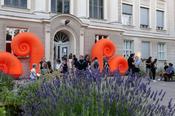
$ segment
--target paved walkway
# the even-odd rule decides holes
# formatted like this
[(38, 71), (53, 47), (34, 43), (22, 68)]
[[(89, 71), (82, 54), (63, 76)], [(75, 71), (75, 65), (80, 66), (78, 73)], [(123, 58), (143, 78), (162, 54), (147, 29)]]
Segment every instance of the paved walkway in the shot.
[(162, 81), (158, 81), (156, 82), (151, 82), (151, 84), (150, 84), (152, 88), (152, 90), (153, 90), (157, 91), (155, 90), (161, 91), (162, 88), (164, 91), (166, 91), (166, 94), (162, 102), (162, 104), (167, 106), (171, 98), (173, 98), (173, 104), (175, 104), (175, 81), (169, 82)]

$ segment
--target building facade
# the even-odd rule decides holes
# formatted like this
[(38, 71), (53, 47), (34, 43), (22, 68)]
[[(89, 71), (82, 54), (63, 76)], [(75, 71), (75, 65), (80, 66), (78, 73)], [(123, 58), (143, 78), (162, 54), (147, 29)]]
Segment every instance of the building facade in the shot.
[(0, 0), (0, 50), (7, 51), (12, 53), (11, 49), (10, 44), (14, 36), (19, 33), (28, 31), (33, 32), (41, 38), (43, 43), (45, 46), (45, 55), (46, 59), (54, 63), (55, 60), (71, 53), (78, 55), (90, 54), (92, 45), (97, 41), (103, 38), (111, 39), (117, 46), (117, 54), (125, 55), (125, 57), (129, 57), (130, 53), (134, 53), (144, 59), (148, 58), (150, 56), (157, 58), (161, 65), (165, 61), (171, 62), (175, 64), (175, 1), (171, 0)]

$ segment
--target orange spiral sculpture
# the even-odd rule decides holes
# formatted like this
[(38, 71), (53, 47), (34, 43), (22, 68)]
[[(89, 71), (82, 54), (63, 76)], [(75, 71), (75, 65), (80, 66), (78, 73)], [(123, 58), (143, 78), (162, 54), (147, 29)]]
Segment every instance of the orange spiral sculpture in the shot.
[(11, 75), (14, 79), (18, 79), (19, 77), (20, 76), (21, 76), (23, 72), (22, 68), (22, 64), (21, 63), (16, 57), (9, 53), (5, 52), (0, 52), (0, 71), (4, 72), (3, 73)]
[(120, 74), (125, 74), (128, 69), (128, 63), (126, 59), (122, 56), (114, 56), (116, 57), (112, 57), (109, 61), (110, 70), (111, 72), (118, 71), (119, 71)]
[(35, 34), (28, 32), (23, 32), (25, 33), (21, 33), (15, 36), (12, 42), (11, 46), (13, 51), (15, 55), (20, 56), (24, 56), (22, 57), (29, 56), (30, 56), (30, 69), (31, 69), (33, 64), (37, 64), (37, 72), (39, 72), (39, 63), (43, 57), (44, 55), (44, 47), (41, 41)]
[(95, 44), (94, 45), (92, 48), (92, 53), (91, 51), (92, 59), (93, 61), (96, 57), (98, 59), (100, 70), (102, 73), (103, 67), (103, 59), (104, 57), (108, 57), (108, 58), (113, 56), (114, 55), (116, 51), (116, 47), (115, 45), (111, 40), (107, 39), (102, 39), (100, 40)]

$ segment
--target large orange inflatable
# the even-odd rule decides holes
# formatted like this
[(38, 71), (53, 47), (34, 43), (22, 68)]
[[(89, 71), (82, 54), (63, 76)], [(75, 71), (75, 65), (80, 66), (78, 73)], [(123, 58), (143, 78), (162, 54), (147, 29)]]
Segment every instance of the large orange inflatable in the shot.
[(112, 58), (109, 60), (110, 71), (112, 72), (117, 71), (119, 71), (120, 74), (125, 74), (125, 73), (128, 69), (128, 63), (126, 59), (122, 56), (116, 56)]
[(14, 79), (18, 79), (19, 77), (20, 76), (21, 76), (23, 72), (22, 69), (22, 65), (20, 61), (13, 55), (9, 53), (5, 52), (0, 52), (0, 71), (4, 72), (3, 73), (11, 75)]
[(100, 70), (101, 72), (103, 69), (103, 61), (104, 57), (110, 58), (111, 57), (115, 54), (116, 50), (116, 46), (115, 45), (111, 40), (107, 39), (102, 39), (97, 42), (97, 43), (93, 45), (91, 55), (92, 56), (92, 60), (94, 60), (96, 58), (98, 59)]
[(13, 51), (15, 55), (20, 56), (24, 56), (22, 57), (29, 56), (30, 56), (30, 69), (31, 69), (33, 64), (37, 64), (37, 72), (39, 72), (39, 63), (43, 57), (44, 55), (44, 47), (40, 39), (41, 38), (38, 38), (35, 34), (28, 32), (23, 32), (25, 33), (21, 33), (15, 36), (12, 42), (11, 46)]

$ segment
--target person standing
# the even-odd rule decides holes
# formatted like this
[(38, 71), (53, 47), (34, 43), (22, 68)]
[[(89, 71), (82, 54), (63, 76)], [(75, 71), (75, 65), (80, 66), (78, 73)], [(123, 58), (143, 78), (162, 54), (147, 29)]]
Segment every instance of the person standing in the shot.
[(134, 73), (135, 66), (135, 62), (134, 58), (135, 54), (131, 54), (129, 58), (128, 59), (129, 73), (133, 75), (135, 72)]
[(80, 70), (86, 70), (86, 62), (83, 56), (81, 54), (80, 56), (77, 66), (78, 64), (77, 69)]
[(32, 80), (36, 80), (37, 78), (38, 76), (39, 78), (40, 74), (37, 74), (36, 70), (37, 66), (38, 65), (34, 64), (33, 63), (32, 68), (30, 72), (30, 79)]
[(85, 59), (85, 64), (84, 65), (86, 66), (83, 66), (87, 69), (89, 69), (91, 64), (90, 58), (89, 55), (85, 55), (84, 61)]
[(157, 59), (153, 59), (155, 60), (151, 63), (151, 72), (152, 76), (151, 74), (151, 79), (153, 79), (153, 82), (156, 82), (155, 78), (156, 76), (157, 64)]
[(95, 69), (99, 69), (99, 65), (97, 57), (96, 56), (92, 62), (92, 67)]
[(73, 66), (72, 61), (73, 63), (73, 56), (71, 52), (69, 55), (68, 62), (68, 66), (70, 74), (73, 70)]
[(65, 58), (64, 57), (62, 67), (62, 71), (60, 71), (64, 74), (67, 74), (68, 72), (68, 68), (67, 59)]
[(76, 56), (77, 55), (73, 55), (73, 57), (72, 64), (73, 68), (77, 68), (78, 66), (78, 60)]
[(138, 74), (140, 71), (140, 66), (142, 62), (141, 61), (137, 55), (135, 58), (135, 72)]
[(57, 71), (61, 71), (61, 65), (62, 65), (60, 60), (58, 59), (57, 58), (55, 68)]
[(52, 66), (50, 61), (47, 61), (47, 70), (48, 68), (47, 72), (49, 73), (52, 73), (53, 71)]
[(43, 75), (47, 73), (47, 67), (48, 69), (47, 64), (45, 57), (44, 56), (41, 62), (40, 61), (40, 66), (41, 74), (43, 74)]
[(146, 61), (146, 70), (147, 76), (151, 77), (151, 69), (152, 57), (149, 57)]

